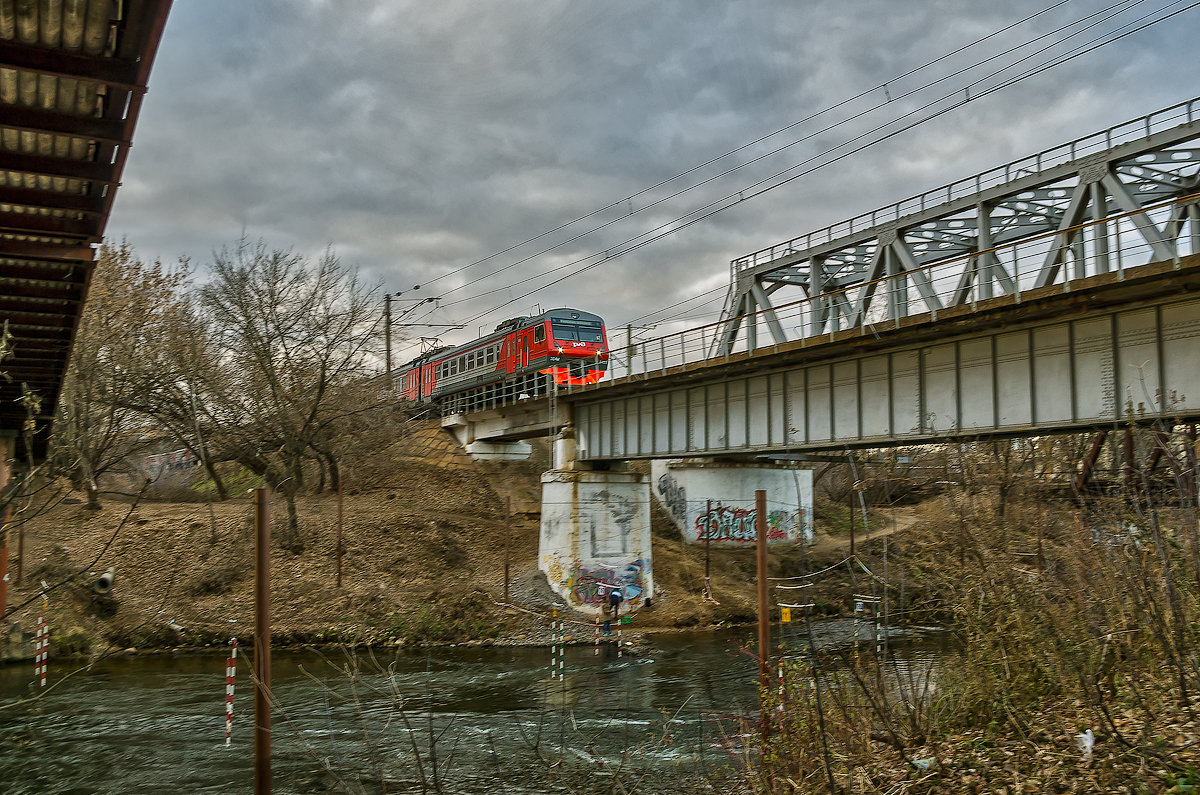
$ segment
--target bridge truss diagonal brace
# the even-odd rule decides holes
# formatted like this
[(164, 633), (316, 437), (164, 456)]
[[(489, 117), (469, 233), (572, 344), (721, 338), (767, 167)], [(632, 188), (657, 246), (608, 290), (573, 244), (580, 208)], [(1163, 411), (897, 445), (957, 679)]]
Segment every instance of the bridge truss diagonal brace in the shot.
[(756, 279), (751, 286), (750, 295), (759, 308), (762, 318), (765, 322), (776, 344), (782, 344), (788, 341), (783, 327), (778, 318), (766, 291)]
[(713, 354), (717, 356), (725, 356), (731, 352), (743, 323), (750, 349), (757, 347), (757, 324), (760, 316), (766, 324), (776, 344), (782, 344), (788, 341), (787, 335), (770, 299), (768, 292), (756, 278), (731, 302), (734, 308), (729, 315), (724, 329), (718, 337)]
[(1123, 182), (1110, 172), (1103, 178), (1102, 183), (1121, 210), (1132, 214), (1131, 219), (1148, 244), (1152, 247), (1155, 259), (1170, 260), (1175, 258), (1177, 252), (1174, 243), (1166, 237), (1135, 199)]
[(743, 292), (730, 302), (733, 307), (726, 320), (723, 331), (716, 339), (716, 343), (710, 355), (718, 357), (727, 356), (731, 353), (742, 324), (748, 314), (746, 308), (749, 301), (749, 293)]
[(1055, 239), (1055, 243), (1048, 253), (1034, 285), (1039, 288), (1053, 283), (1065, 261), (1065, 256), (1073, 241), (1074, 235), (1070, 230), (1081, 222), (1092, 191), (1087, 183), (1081, 182), (1074, 190), (1066, 209), (1061, 217), (1057, 230), (1059, 234)]
[(861, 325), (865, 320), (867, 312), (880, 280), (884, 275), (886, 264), (886, 246), (879, 244), (876, 248), (867, 272), (866, 282), (856, 302), (856, 306), (850, 318), (852, 325)]
[(976, 244), (977, 256), (973, 257), (963, 271), (950, 301), (950, 306), (958, 306), (970, 303), (972, 299), (985, 300), (992, 298), (994, 294), (994, 287), (998, 285), (1002, 294), (1012, 294), (1015, 290), (1014, 279), (997, 254), (993, 251), (994, 241), (992, 230), (993, 220), (990, 205), (981, 201), (976, 207), (977, 235)]
[(899, 260), (902, 269), (909, 272), (909, 277), (919, 292), (928, 309), (935, 312), (944, 308), (932, 284), (927, 270), (923, 269), (916, 259), (908, 245), (900, 236), (891, 244), (891, 249)]
[[(1068, 206), (1061, 219), (1057, 229), (1060, 235), (1055, 244), (1047, 254), (1035, 284), (1039, 288), (1054, 283), (1066, 261), (1066, 253), (1075, 244), (1080, 233), (1072, 228), (1082, 223), (1090, 205), (1094, 220), (1101, 220), (1108, 216), (1108, 199), (1112, 200), (1117, 210), (1126, 214), (1153, 252), (1153, 257), (1159, 261), (1173, 260), (1177, 255), (1177, 248), (1171, 237), (1164, 233), (1149, 216), (1125, 183), (1120, 179), (1107, 163), (1097, 179), (1082, 179), (1073, 192)], [(1107, 270), (1107, 240), (1102, 236), (1097, 242), (1096, 258), (1106, 261), (1099, 264), (1100, 270)], [(1077, 277), (1087, 276), (1082, 262), (1077, 264)], [(1172, 219), (1183, 210), (1172, 210)], [(1170, 219), (1167, 223), (1168, 230), (1172, 224)]]

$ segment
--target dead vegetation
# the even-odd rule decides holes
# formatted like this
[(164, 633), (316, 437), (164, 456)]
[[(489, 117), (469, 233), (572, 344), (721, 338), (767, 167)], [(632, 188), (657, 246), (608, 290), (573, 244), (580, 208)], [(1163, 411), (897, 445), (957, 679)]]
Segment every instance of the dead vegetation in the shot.
[[(950, 652), (933, 668), (906, 667), (873, 650), (805, 650), (770, 684), (765, 741), (754, 745), (738, 785), (762, 793), (1189, 792), (1200, 784), (1200, 635), (1200, 566), (1192, 435), (1132, 428), (1125, 449), (1142, 452), (1137, 459), (1107, 461), (1108, 493), (1087, 492), (1075, 500), (1047, 473), (1054, 452), (1029, 443), (946, 447), (940, 493), (920, 504), (920, 520), (885, 552), (880, 542), (860, 551), (880, 593), (887, 595), (883, 622), (936, 624), (950, 628)], [(1155, 459), (1171, 463), (1154, 471)], [(759, 737), (760, 725), (745, 728)]]

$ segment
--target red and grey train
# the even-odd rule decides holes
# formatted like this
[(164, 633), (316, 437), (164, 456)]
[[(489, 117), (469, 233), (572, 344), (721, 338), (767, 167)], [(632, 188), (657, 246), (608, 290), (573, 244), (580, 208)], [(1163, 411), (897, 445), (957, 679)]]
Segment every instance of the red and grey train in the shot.
[(608, 351), (603, 320), (596, 315), (569, 308), (548, 310), (539, 316), (514, 318), (500, 323), (492, 334), (458, 346), (431, 350), (398, 369), (395, 375), (398, 393), (405, 399), (421, 403), (454, 403), (456, 410), (479, 409), (501, 397), (500, 390), (508, 388), (533, 395), (541, 392), (548, 380), (536, 378), (540, 375), (550, 376), (558, 385), (585, 385), (597, 383), (607, 371)]

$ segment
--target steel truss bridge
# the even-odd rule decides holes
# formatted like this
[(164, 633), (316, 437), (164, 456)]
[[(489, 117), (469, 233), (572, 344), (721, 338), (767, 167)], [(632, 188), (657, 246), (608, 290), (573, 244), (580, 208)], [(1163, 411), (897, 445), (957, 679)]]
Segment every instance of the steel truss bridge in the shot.
[(618, 354), (614, 381), (553, 394), (545, 409), (553, 424), (571, 416), (577, 429), (580, 458), (593, 460), (798, 452), (1117, 427), (1124, 424), (1194, 422), (1200, 415), (1200, 128), (1198, 98), (737, 259), (723, 317), (718, 323), (633, 344)]
[(1200, 185), (1199, 98), (1151, 114), (736, 259), (732, 264), (732, 283), (713, 350), (721, 355), (736, 349), (740, 337), (746, 349), (757, 349), (759, 327), (765, 327), (774, 343), (966, 305), (994, 297), (1124, 269), (1133, 262), (1166, 261), (1200, 248), (1200, 206), (1193, 195)]

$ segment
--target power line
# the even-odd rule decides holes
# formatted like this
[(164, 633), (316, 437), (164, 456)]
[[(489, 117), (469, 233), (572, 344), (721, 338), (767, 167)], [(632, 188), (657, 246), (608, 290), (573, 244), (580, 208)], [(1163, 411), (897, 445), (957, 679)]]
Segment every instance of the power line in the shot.
[[(840, 149), (869, 137), (907, 118), (912, 117), (964, 92), (961, 88), (846, 141), (748, 186), (737, 193), (727, 195), (675, 219), (648, 230), (613, 247), (571, 261), (548, 271), (475, 296), (477, 298), (527, 283), (542, 276), (560, 272), (577, 265), (583, 265), (573, 271), (478, 314), (463, 322), (468, 323), (532, 295), (552, 285), (591, 269), (609, 260), (622, 256), (788, 183), (841, 160), (870, 146), (880, 143), (951, 111), (1133, 34), (1193, 8), (1200, 3), (1195, 3), (1104, 41), (1111, 33), (1100, 36), (1064, 55), (1055, 57), (1027, 71), (974, 94), (969, 93), (960, 100), (798, 173), (783, 179), (789, 172), (835, 153)], [(1056, 42), (968, 84), (966, 89), (997, 76), (1061, 43)], [(1069, 39), (1144, 1), (1137, 0), (1133, 4), (1070, 35)], [(1156, 10), (1122, 27), (1134, 25), (1183, 1), (1177, 0), (1167, 6)], [(474, 299), (463, 299), (452, 303), (457, 304)], [(583, 264), (598, 257), (595, 262)]]
[[(542, 239), (556, 232), (605, 212), (753, 146), (791, 129), (883, 89), (888, 102), (894, 101), (887, 89), (888, 85), (909, 77), (955, 55), (1015, 28), (1065, 4), (1071, 0), (1059, 0), (1048, 7), (955, 49), (889, 80), (818, 111), (709, 160), (689, 168), (677, 174), (537, 235), (498, 251), (434, 278), (428, 283), (433, 283), (457, 274), (528, 244)], [(486, 278), (525, 262), (528, 258), (513, 263), (482, 278)], [(557, 244), (555, 248), (579, 238), (575, 237)], [(530, 256), (536, 256), (554, 249), (551, 248)], [(604, 227), (594, 227), (584, 235)], [(647, 208), (639, 208), (638, 213)], [(452, 289), (459, 289), (464, 285)]]
[[(1096, 16), (1106, 13), (1115, 8), (1120, 8), (1113, 15), (1124, 12), (1146, 0), (1119, 0), (1114, 4), (1013, 47), (944, 76), (908, 91), (894, 98), (888, 95), (886, 100), (838, 122), (833, 123), (802, 137), (701, 181), (656, 200), (633, 211), (622, 217), (605, 222), (564, 240), (533, 253), (490, 273), (459, 285), (444, 292), (442, 297), (478, 283), (507, 270), (530, 261), (537, 257), (555, 250), (569, 243), (574, 242), (592, 233), (622, 222), (635, 215), (642, 213), (695, 189), (714, 182), (742, 168), (762, 161), (798, 144), (808, 141), (817, 136), (859, 119), (889, 104), (900, 101), (985, 64), (1011, 54), (1033, 43), (1057, 34)], [(466, 302), (482, 296), (508, 288), (537, 277), (536, 275), (523, 281), (464, 299), (452, 302), (448, 306)], [(838, 108), (871, 92), (865, 92), (835, 105), (829, 109)], [(1038, 53), (1034, 53), (1005, 68), (1009, 68)], [(1095, 23), (1068, 36), (1073, 36), (1099, 23)], [(802, 121), (815, 118), (827, 111), (822, 111)], [(788, 129), (803, 122), (797, 122), (784, 129)], [(964, 47), (951, 54), (961, 51)], [(897, 78), (888, 83), (901, 79)]]
[[(924, 84), (894, 98), (888, 95), (888, 101), (877, 104), (853, 116), (825, 127), (815, 132), (777, 148), (765, 154), (727, 170), (721, 173), (689, 187), (676, 192), (638, 209), (619, 219), (613, 220), (597, 226), (568, 239), (527, 256), (491, 273), (450, 289), (443, 293), (443, 297), (457, 291), (478, 283), (499, 273), (525, 263), (536, 257), (581, 238), (591, 233), (612, 225), (667, 201), (691, 190), (712, 182), (738, 170), (743, 167), (762, 160), (797, 144), (834, 129), (842, 125), (858, 119), (892, 102), (904, 99), (926, 89), (939, 84), (949, 79), (1010, 54), (1031, 44), (1042, 40), (1094, 18), (1105, 14), (1109, 15), (1071, 34), (1065, 38), (1048, 45), (1014, 62), (968, 84), (965, 89), (969, 92), (970, 88), (979, 83), (989, 79), (1006, 70), (1017, 66), (1021, 63), (1093, 27), (1144, 2), (1144, 0), (1121, 0), (1117, 2), (1053, 30), (970, 65), (962, 68), (950, 74)], [(687, 223), (688, 217), (696, 213), (702, 213), (725, 201), (731, 201), (732, 196), (727, 196), (721, 199), (698, 208), (674, 220), (650, 229), (633, 238), (629, 238), (602, 252), (598, 252), (576, 259), (550, 270), (539, 273), (493, 289), (451, 302), (444, 306), (448, 307), (469, 302), (485, 296), (511, 289), (520, 285), (528, 283), (549, 274), (560, 272), (565, 269), (584, 263), (593, 258), (600, 257), (598, 261), (574, 272), (579, 273), (603, 262), (617, 257), (641, 247), (641, 245), (634, 245), (639, 239), (650, 235), (651, 237), (642, 244), (652, 242), (666, 236), (662, 234), (655, 235), (654, 233), (666, 229), (670, 231), (678, 231), (670, 228), (673, 224), (684, 222), (678, 229), (686, 228), (694, 223), (707, 218), (716, 213), (708, 213)], [(853, 101), (879, 89), (880, 86), (884, 87), (940, 61), (999, 34), (1038, 16), (1064, 3), (1060, 2), (1007, 27), (979, 39), (972, 43), (958, 48), (926, 64), (878, 86), (809, 116), (805, 119), (795, 123), (746, 145), (750, 146), (785, 130)], [(789, 171), (807, 164), (834, 152), (839, 148), (854, 142), (883, 129), (889, 124), (893, 124), (900, 120), (919, 112), (956, 95), (963, 89), (958, 89), (909, 113), (880, 125), (858, 137), (852, 139), (792, 166), (785, 170), (742, 189), (739, 194), (756, 187)], [(517, 296), (491, 310), (479, 314), (463, 322), (463, 324), (474, 322), (490, 313), (510, 304), (523, 299), (562, 280), (556, 279), (543, 286)], [(815, 168), (795, 176), (802, 176), (817, 169)], [(709, 292), (728, 289), (726, 287), (721, 287)], [(438, 306), (426, 313), (427, 318)], [(736, 152), (747, 147), (740, 147), (732, 151)], [(715, 162), (722, 158), (715, 158), (708, 163)], [(672, 180), (666, 180), (658, 185), (666, 184)], [(727, 206), (734, 206), (737, 202), (732, 202)], [(652, 189), (648, 188), (635, 196)], [(610, 206), (615, 206), (621, 202), (616, 202)], [(541, 235), (531, 241), (546, 236)], [(619, 253), (611, 254), (614, 249)], [(661, 320), (670, 319), (669, 315)], [(573, 273), (562, 278), (569, 278)], [(696, 170), (691, 169), (683, 174)], [(721, 156), (725, 157), (733, 152)], [(862, 148), (854, 150), (855, 153)], [(595, 214), (591, 213), (585, 218)], [(978, 96), (984, 96), (987, 92)], [(752, 198), (754, 196), (741, 198)], [(886, 137), (879, 140), (886, 140)], [(657, 314), (659, 310), (652, 314)]]

